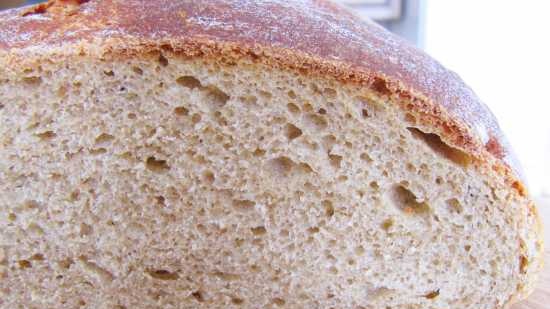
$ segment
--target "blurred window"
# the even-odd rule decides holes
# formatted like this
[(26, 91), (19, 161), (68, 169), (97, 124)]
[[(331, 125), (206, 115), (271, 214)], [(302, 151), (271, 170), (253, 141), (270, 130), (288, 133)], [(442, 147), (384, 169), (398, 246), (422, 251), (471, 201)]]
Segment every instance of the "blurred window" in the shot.
[(402, 17), (402, 0), (341, 0), (340, 2), (351, 7), (361, 14), (372, 19), (380, 21), (396, 20)]
[(375, 20), (389, 30), (403, 37), (419, 47), (423, 47), (423, 20), (424, 4), (425, 0), (336, 0), (339, 2), (351, 8), (361, 16)]

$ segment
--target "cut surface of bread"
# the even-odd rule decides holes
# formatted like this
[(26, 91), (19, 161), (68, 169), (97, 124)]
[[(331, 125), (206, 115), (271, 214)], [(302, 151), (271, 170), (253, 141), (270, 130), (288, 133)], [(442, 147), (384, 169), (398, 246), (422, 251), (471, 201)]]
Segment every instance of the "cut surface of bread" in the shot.
[[(510, 169), (461, 145), (453, 144), (418, 107), (409, 108), (412, 98), (397, 96), (385, 86), (342, 81), (337, 77), (257, 61), (257, 57), (236, 57), (229, 51), (216, 56), (198, 55), (160, 45), (147, 50), (116, 52), (94, 41), (38, 52), (28, 48), (0, 54), (6, 64), (0, 77), (0, 308), (230, 308), (447, 308), (498, 309), (522, 298), (530, 291), (540, 265), (541, 242), (538, 219), (532, 203)], [(240, 1), (205, 1), (207, 10)], [(76, 9), (83, 10), (102, 1), (89, 1)], [(55, 0), (50, 7), (76, 6)], [(30, 54), (35, 59), (27, 62), (20, 59)]]

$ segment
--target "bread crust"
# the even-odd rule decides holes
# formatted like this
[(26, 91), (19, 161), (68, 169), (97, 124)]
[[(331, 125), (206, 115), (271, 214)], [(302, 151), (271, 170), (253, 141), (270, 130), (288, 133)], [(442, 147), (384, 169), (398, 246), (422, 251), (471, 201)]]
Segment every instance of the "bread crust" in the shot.
[[(437, 127), (446, 141), (473, 154), (483, 156), (490, 155), (509, 166), (519, 175), (520, 169), (493, 115), (468, 86), (454, 73), (443, 68), (437, 61), (371, 22), (360, 19), (347, 11), (326, 1), (305, 0), (293, 1), (214, 0), (192, 1), (124, 1), (105, 0), (101, 1), (52, 1), (38, 6), (8, 11), (0, 14), (0, 49), (9, 50), (14, 54), (38, 45), (45, 48), (87, 40), (125, 39), (125, 43), (117, 43), (109, 48), (128, 53), (140, 49), (170, 48), (194, 57), (203, 46), (209, 49), (208, 53), (219, 53), (227, 56), (261, 58), (270, 64), (300, 70), (307, 73), (331, 76), (341, 81), (366, 84), (381, 92), (408, 99), (411, 103), (407, 108), (422, 112)], [(86, 2), (79, 7), (75, 2)]]
[[(519, 196), (528, 196), (521, 177), (521, 170), (493, 115), (470, 88), (454, 73), (442, 67), (437, 61), (371, 22), (363, 20), (344, 9), (325, 0), (274, 0), (268, 1), (246, 0), (162, 0), (154, 1), (132, 0), (52, 0), (45, 4), (0, 12), (0, 63), (9, 74), (17, 74), (47, 58), (87, 55), (98, 57), (129, 57), (146, 53), (171, 52), (187, 57), (216, 57), (230, 64), (245, 59), (279, 68), (293, 70), (300, 73), (329, 77), (345, 83), (360, 84), (403, 103), (402, 107), (432, 132), (440, 135), (443, 141), (470, 154), (482, 172), (497, 172)], [(526, 206), (533, 217), (538, 218), (534, 205), (530, 202)], [(542, 234), (540, 225), (536, 227), (537, 242), (542, 243)], [(517, 293), (524, 296), (532, 285)]]

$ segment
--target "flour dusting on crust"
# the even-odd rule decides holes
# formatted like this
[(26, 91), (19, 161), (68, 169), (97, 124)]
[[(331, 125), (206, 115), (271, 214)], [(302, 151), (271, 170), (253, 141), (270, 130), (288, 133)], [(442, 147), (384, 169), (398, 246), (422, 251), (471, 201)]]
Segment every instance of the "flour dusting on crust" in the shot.
[[(220, 44), (233, 44), (242, 49), (284, 50), (296, 59), (294, 67), (304, 67), (320, 74), (333, 75), (340, 69), (340, 79), (371, 80), (378, 77), (416, 99), (428, 102), (430, 112), (437, 118), (444, 112), (460, 124), (445, 123), (440, 131), (451, 130), (457, 137), (449, 142), (474, 153), (491, 152), (494, 147), (489, 147), (489, 140), (497, 141), (505, 151), (491, 154), (498, 160), (507, 164), (519, 174), (520, 169), (514, 159), (493, 115), (468, 86), (454, 73), (446, 69), (423, 52), (409, 45), (402, 39), (389, 33), (375, 23), (361, 19), (339, 6), (324, 0), (177, 0), (144, 1), (140, 0), (91, 0), (67, 11), (55, 8), (68, 5), (58, 1), (51, 1), (52, 5), (46, 12), (22, 16), (29, 8), (11, 10), (0, 13), (0, 50), (10, 50), (15, 54), (23, 54), (32, 50), (38, 54), (45, 54), (62, 44), (70, 51), (67, 44), (114, 39), (130, 42), (143, 42), (164, 41), (176, 47), (182, 43), (211, 41)], [(278, 62), (289, 61), (282, 55)]]

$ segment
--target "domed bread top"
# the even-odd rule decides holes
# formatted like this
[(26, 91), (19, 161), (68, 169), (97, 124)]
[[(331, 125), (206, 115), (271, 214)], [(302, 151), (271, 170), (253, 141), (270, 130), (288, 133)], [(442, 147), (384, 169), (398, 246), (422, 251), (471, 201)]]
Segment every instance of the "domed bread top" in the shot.
[[(462, 149), (483, 160), (494, 161), (494, 168), (506, 170), (510, 167), (515, 173), (509, 181), (522, 191), (523, 187), (516, 179), (521, 176), (521, 171), (493, 115), (468, 86), (454, 73), (446, 69), (428, 55), (374, 23), (360, 18), (331, 2), (322, 0), (300, 0), (296, 1), (276, 0), (205, 0), (199, 1), (183, 0), (177, 1), (167, 0), (151, 1), (129, 0), (124, 1), (52, 0), (44, 4), (0, 12), (0, 53), (8, 53), (7, 61), (29, 61), (48, 51), (55, 53), (102, 53), (129, 54), (162, 49), (169, 49), (189, 56), (221, 54), (230, 62), (244, 56), (275, 66), (300, 70), (306, 73), (331, 76), (342, 81), (366, 84), (384, 94), (410, 101), (404, 108), (414, 110), (422, 116), (421, 121), (432, 126), (431, 130), (452, 146)], [(78, 44), (79, 48), (62, 48), (68, 44)]]

